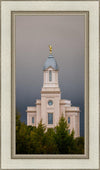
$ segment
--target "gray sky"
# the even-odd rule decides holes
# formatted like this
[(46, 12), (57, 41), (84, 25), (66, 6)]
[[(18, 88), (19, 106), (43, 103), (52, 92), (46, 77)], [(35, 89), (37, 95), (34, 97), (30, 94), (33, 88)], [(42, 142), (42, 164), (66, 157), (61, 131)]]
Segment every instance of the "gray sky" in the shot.
[(59, 69), (59, 87), (60, 85), (62, 99), (68, 99), (72, 101), (72, 106), (79, 106), (81, 111), (81, 118), (80, 125), (81, 129), (80, 131), (82, 136), (84, 133), (84, 54), (84, 16), (78, 16), (68, 15), (66, 16), (16, 16), (16, 105), (18, 110), (21, 114), (21, 120), (26, 122), (26, 114), (25, 109), (26, 111), (27, 106), (35, 106), (36, 99), (40, 99), (40, 93), (43, 83), (43, 67), (46, 60), (49, 54), (49, 50), (48, 45), (52, 43), (53, 49), (53, 55), (58, 63)]

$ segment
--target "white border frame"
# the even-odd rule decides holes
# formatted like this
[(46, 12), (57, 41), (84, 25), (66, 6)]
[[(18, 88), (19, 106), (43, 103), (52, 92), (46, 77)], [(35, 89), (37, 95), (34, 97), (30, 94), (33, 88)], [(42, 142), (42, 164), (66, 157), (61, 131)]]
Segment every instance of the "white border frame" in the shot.
[[(2, 1), (1, 4), (1, 168), (4, 169), (98, 169), (99, 167), (99, 2), (97, 1)], [(11, 159), (11, 11), (89, 11), (89, 159), (24, 159)]]
[[(77, 159), (88, 158), (88, 143), (89, 139), (88, 130), (89, 130), (88, 126), (89, 122), (88, 123), (89, 111), (89, 76), (89, 61), (88, 63), (89, 57), (89, 35), (89, 13), (88, 11), (58, 11), (60, 12), (54, 11), (32, 11), (14, 11), (10, 13), (12, 18), (11, 21), (11, 46), (12, 50), (11, 55), (11, 62), (12, 68), (11, 67), (12, 76), (11, 74), (12, 88), (12, 92), (11, 90), (12, 96), (12, 109), (11, 119), (12, 125), (11, 123), (12, 130), (11, 134), (12, 138), (11, 145), (11, 158), (14, 159), (18, 158), (19, 159), (34, 159), (46, 159), (53, 159), (60, 159)], [(84, 72), (85, 80), (84, 85), (85, 91), (84, 96), (85, 100), (84, 105), (84, 119), (85, 124), (84, 131), (84, 154), (31, 154), (27, 155), (23, 154), (16, 154), (16, 114), (16, 78), (15, 76), (16, 64), (15, 60), (16, 56), (15, 52), (16, 42), (15, 38), (16, 24), (16, 16), (19, 16), (17, 15), (22, 16), (26, 16), (24, 15), (33, 16), (39, 15), (43, 16), (47, 15), (51, 16), (66, 16), (70, 15), (75, 16), (84, 16), (85, 21), (84, 25), (85, 33), (84, 39), (85, 37), (85, 49), (84, 47), (85, 55), (85, 60), (84, 64), (85, 64)]]

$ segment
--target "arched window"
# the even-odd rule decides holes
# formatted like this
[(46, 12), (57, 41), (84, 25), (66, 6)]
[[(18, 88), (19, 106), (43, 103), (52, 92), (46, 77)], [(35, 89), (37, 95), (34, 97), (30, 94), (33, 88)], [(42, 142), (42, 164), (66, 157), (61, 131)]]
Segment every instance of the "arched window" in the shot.
[(50, 69), (49, 74), (49, 81), (52, 81), (52, 71)]

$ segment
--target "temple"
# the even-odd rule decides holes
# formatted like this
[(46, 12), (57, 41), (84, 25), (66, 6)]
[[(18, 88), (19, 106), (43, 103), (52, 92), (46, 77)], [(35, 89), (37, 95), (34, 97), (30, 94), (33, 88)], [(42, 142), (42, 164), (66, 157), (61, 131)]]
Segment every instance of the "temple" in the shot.
[(78, 137), (80, 136), (80, 109), (81, 108), (72, 106), (71, 100), (61, 99), (61, 92), (59, 86), (58, 79), (58, 75), (59, 69), (56, 61), (52, 53), (52, 47), (50, 44), (49, 48), (50, 52), (49, 51), (49, 55), (44, 65), (43, 70), (44, 81), (43, 82), (43, 86), (41, 90), (41, 99), (37, 100), (36, 101), (36, 107), (30, 106), (28, 106), (26, 111), (27, 113), (27, 125), (37, 126), (41, 119), (43, 124), (44, 123), (45, 124), (47, 128), (53, 128), (57, 125), (62, 114), (63, 114), (68, 123), (69, 127), (69, 134), (74, 128), (75, 135), (73, 136)]

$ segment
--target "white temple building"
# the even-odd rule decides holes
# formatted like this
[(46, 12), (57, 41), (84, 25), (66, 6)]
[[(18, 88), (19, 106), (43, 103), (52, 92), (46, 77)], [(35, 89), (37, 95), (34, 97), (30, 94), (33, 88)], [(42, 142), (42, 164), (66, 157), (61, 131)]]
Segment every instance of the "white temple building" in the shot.
[(47, 59), (43, 68), (44, 76), (43, 86), (41, 92), (41, 99), (37, 100), (36, 101), (36, 107), (30, 106), (28, 106), (26, 111), (27, 113), (27, 125), (38, 126), (38, 124), (42, 119), (42, 123), (46, 125), (47, 128), (51, 128), (55, 127), (58, 123), (61, 116), (63, 114), (68, 123), (69, 127), (69, 134), (74, 128), (75, 133), (75, 137), (79, 137), (80, 135), (80, 109), (81, 108), (72, 106), (71, 102), (70, 100), (62, 99), (61, 98), (61, 92), (59, 87), (58, 78), (58, 71), (59, 71), (57, 63), (55, 59), (52, 54), (52, 48), (53, 47), (49, 46), (50, 50), (50, 53)]

